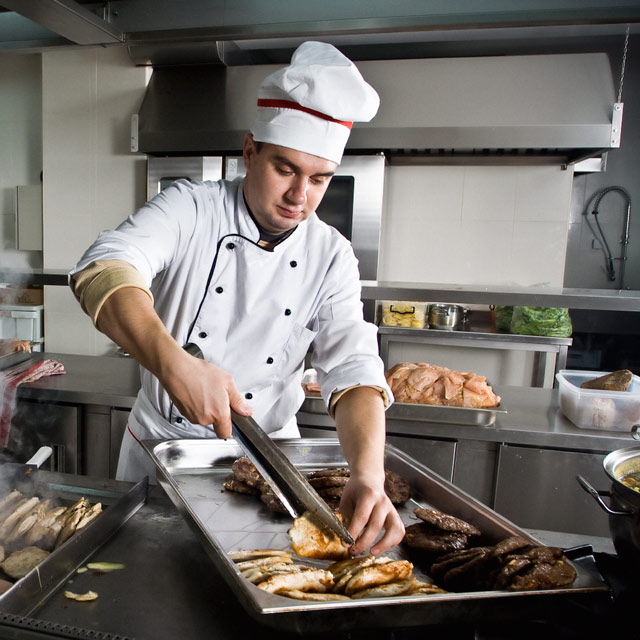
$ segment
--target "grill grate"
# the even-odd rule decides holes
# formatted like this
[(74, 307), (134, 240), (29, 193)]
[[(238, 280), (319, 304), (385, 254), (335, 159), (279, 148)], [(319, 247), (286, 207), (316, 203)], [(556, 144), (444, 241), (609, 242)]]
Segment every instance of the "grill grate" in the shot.
[(0, 636), (4, 639), (17, 639), (24, 640), (51, 638), (79, 638), (95, 640), (134, 640), (129, 637), (111, 633), (85, 629), (79, 627), (54, 623), (6, 613), (0, 613)]

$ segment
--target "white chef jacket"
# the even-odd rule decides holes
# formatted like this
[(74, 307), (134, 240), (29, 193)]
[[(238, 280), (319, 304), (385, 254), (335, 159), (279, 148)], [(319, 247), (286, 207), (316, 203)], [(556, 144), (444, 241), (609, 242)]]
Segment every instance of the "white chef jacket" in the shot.
[[(363, 320), (358, 263), (349, 242), (314, 213), (271, 251), (258, 246), (259, 231), (248, 211), (242, 192), (242, 177), (232, 181), (202, 182), (176, 181), (123, 222), (116, 230), (102, 232), (71, 272), (70, 276), (98, 260), (121, 260), (132, 264), (143, 276), (153, 294), (155, 309), (171, 335), (182, 345), (191, 342), (199, 346), (206, 359), (232, 374), (238, 389), (253, 410), (253, 417), (265, 431), (276, 437), (299, 435), (294, 417), (304, 398), (301, 381), (306, 353), (313, 344), (311, 364), (315, 368), (326, 404), (334, 392), (356, 385), (381, 387), (391, 402), (392, 398), (377, 349), (376, 326)], [(141, 366), (141, 388), (132, 411), (130, 426), (137, 438), (171, 438), (216, 437), (212, 427), (192, 424), (179, 412), (155, 376)]]

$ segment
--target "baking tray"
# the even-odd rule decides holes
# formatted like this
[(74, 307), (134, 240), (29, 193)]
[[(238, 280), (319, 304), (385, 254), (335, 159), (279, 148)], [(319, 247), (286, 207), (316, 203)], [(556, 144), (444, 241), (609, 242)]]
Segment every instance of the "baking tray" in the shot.
[[(291, 549), (288, 531), (292, 523), (291, 517), (273, 513), (256, 497), (224, 491), (223, 482), (230, 472), (233, 461), (243, 455), (242, 449), (232, 440), (187, 439), (183, 440), (145, 440), (142, 444), (155, 463), (159, 482), (200, 540), (211, 559), (249, 614), (264, 624), (280, 629), (302, 633), (370, 628), (393, 628), (505, 619), (534, 614), (553, 597), (589, 597), (609, 592), (591, 557), (574, 562), (578, 575), (571, 586), (551, 590), (519, 592), (495, 591), (408, 596), (379, 599), (323, 602), (300, 601), (262, 591), (242, 576), (227, 553), (232, 550), (262, 548)], [(483, 531), (483, 543), (492, 544), (511, 535), (520, 535), (536, 543), (535, 538), (391, 445), (386, 445), (385, 466), (408, 480), (412, 488), (412, 498), (398, 510), (406, 526), (418, 521), (413, 512), (416, 505), (435, 507), (469, 521)], [(278, 445), (303, 474), (317, 468), (346, 466), (338, 440), (333, 438), (277, 440)], [(399, 546), (386, 551), (385, 555), (414, 562), (414, 575), (422, 580), (431, 582), (409, 550)], [(320, 561), (304, 560), (310, 564)]]
[(0, 598), (0, 613), (24, 616), (30, 616), (48, 600), (72, 574), (94, 554), (146, 501), (148, 482), (146, 478), (136, 484), (102, 480), (69, 474), (56, 473), (30, 469), (27, 465), (5, 463), (1, 465), (0, 484), (3, 496), (15, 487), (26, 495), (35, 495), (53, 498), (62, 505), (69, 505), (84, 496), (92, 503), (101, 502), (104, 508), (101, 515), (79, 532), (75, 534), (26, 575), (14, 583)]
[[(503, 402), (496, 408), (484, 409), (478, 409), (463, 407), (440, 406), (409, 403), (394, 402), (386, 411), (387, 419), (393, 419), (467, 426), (489, 427), (494, 425), (499, 415), (506, 415), (508, 411)], [(322, 398), (306, 397), (299, 411), (316, 414), (327, 415), (326, 407)]]

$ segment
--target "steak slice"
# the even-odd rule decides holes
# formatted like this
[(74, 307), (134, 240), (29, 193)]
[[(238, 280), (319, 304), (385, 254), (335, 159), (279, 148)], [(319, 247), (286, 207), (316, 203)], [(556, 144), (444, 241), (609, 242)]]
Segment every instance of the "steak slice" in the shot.
[(513, 576), (508, 586), (508, 590), (520, 590), (543, 589), (553, 588), (570, 584), (575, 580), (577, 574), (575, 570), (569, 563), (562, 561), (558, 561), (552, 564), (545, 562), (537, 562), (525, 570)]
[(462, 533), (469, 536), (477, 536), (481, 535), (481, 531), (474, 526), (463, 520), (434, 509), (428, 509), (416, 508), (413, 513), (425, 522), (443, 531)]
[(495, 556), (507, 555), (517, 551), (524, 550), (533, 546), (531, 542), (519, 536), (512, 536), (504, 539), (495, 545), (493, 552)]
[(243, 481), (238, 479), (234, 474), (230, 474), (223, 483), (223, 487), (227, 490), (239, 493), (253, 495), (257, 495), (261, 492), (255, 487), (250, 485)]
[(397, 505), (401, 505), (409, 499), (410, 495), (410, 484), (401, 476), (393, 471), (385, 470), (385, 482), (384, 489), (392, 504)]
[(232, 466), (232, 472), (237, 479), (252, 487), (256, 487), (260, 491), (265, 482), (258, 470), (248, 457), (242, 457), (235, 460)]
[(327, 488), (344, 487), (347, 483), (350, 477), (346, 476), (328, 475), (309, 479), (309, 484), (317, 490)]
[(403, 540), (409, 547), (417, 548), (434, 553), (440, 553), (465, 548), (467, 544), (467, 535), (456, 532), (445, 532), (431, 529), (422, 523), (417, 523), (407, 527), (405, 531), (405, 536)]
[(310, 480), (319, 478), (330, 477), (350, 477), (350, 470), (347, 468), (327, 468), (309, 472), (306, 477)]
[(451, 590), (460, 591), (470, 591), (484, 589), (486, 569), (492, 559), (491, 554), (485, 549), (480, 549), (480, 552), (472, 556), (462, 564), (451, 568), (444, 575), (442, 581), (444, 587)]

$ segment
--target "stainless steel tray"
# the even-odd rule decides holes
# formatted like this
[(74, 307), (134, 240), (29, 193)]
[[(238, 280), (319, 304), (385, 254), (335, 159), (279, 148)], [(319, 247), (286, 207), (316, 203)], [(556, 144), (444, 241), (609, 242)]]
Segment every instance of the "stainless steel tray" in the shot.
[[(496, 408), (484, 409), (476, 409), (464, 407), (439, 406), (409, 403), (394, 402), (386, 411), (387, 418), (392, 419), (470, 426), (489, 427), (495, 424), (498, 415), (506, 415), (508, 411), (503, 402)], [(326, 415), (326, 408), (322, 399), (306, 397), (299, 411), (317, 414)]]
[(447, 424), (487, 427), (494, 425), (498, 415), (507, 415), (507, 410), (502, 402), (499, 407), (487, 409), (478, 409), (462, 407), (439, 406), (394, 402), (387, 411), (388, 418)]
[[(224, 491), (222, 483), (229, 473), (234, 460), (244, 453), (234, 441), (188, 439), (184, 440), (148, 440), (141, 443), (156, 464), (159, 482), (197, 535), (214, 564), (250, 614), (261, 622), (280, 629), (301, 632), (334, 631), (360, 628), (407, 627), (479, 620), (503, 619), (531, 613), (554, 596), (588, 596), (608, 591), (592, 561), (574, 563), (578, 572), (577, 580), (568, 587), (553, 590), (522, 592), (493, 591), (397, 597), (380, 599), (324, 602), (299, 601), (265, 592), (249, 582), (238, 571), (226, 552), (237, 549), (270, 548), (289, 549), (290, 540), (287, 532), (292, 522), (290, 517), (273, 513), (255, 497)], [(436, 507), (473, 523), (483, 531), (485, 543), (493, 543), (512, 535), (520, 535), (535, 542), (532, 537), (504, 518), (394, 447), (386, 445), (386, 468), (398, 472), (411, 483), (413, 498), (398, 510), (406, 526), (417, 521), (413, 513), (416, 504)], [(292, 462), (303, 472), (322, 467), (346, 465), (337, 438), (281, 440), (276, 441)], [(395, 547), (384, 554), (414, 561), (414, 574), (422, 580), (431, 581), (420, 569), (420, 563), (403, 547)]]
[(119, 528), (146, 502), (148, 482), (146, 478), (137, 484), (101, 480), (67, 474), (28, 470), (25, 465), (6, 463), (2, 468), (3, 487), (17, 488), (27, 495), (34, 495), (52, 497), (62, 504), (71, 504), (81, 497), (85, 497), (92, 502), (101, 502), (104, 508), (103, 513), (80, 532), (76, 533), (25, 576), (14, 583), (0, 598), (0, 613), (30, 616), (50, 598), (88, 558), (116, 533)]

